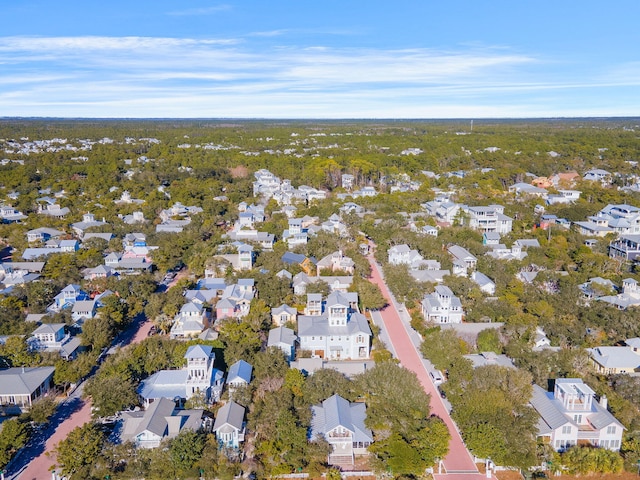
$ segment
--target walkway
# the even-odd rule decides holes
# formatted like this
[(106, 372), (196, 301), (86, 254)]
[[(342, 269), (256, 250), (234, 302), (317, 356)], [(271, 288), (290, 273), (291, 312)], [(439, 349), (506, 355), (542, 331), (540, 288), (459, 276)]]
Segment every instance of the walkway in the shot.
[[(34, 438), (24, 450), (19, 454), (19, 458), (13, 462), (12, 469), (18, 469), (6, 476), (7, 480), (51, 480), (53, 476), (51, 471), (55, 465), (55, 456), (53, 452), (56, 446), (61, 440), (65, 439), (72, 430), (91, 421), (91, 399), (82, 400), (82, 385), (80, 385), (72, 395), (61, 404), (41, 438)], [(138, 321), (116, 339), (113, 343), (124, 346), (138, 343), (146, 338), (153, 322), (149, 321)]]
[(406, 324), (402, 321), (394, 299), (382, 277), (379, 265), (375, 261), (371, 253), (368, 257), (372, 270), (370, 281), (378, 285), (384, 297), (388, 300), (389, 304), (386, 308), (380, 311), (387, 335), (391, 343), (390, 347), (403, 366), (416, 374), (424, 389), (431, 397), (430, 407), (432, 413), (440, 417), (446, 424), (451, 435), (449, 446), (449, 452), (443, 460), (443, 475), (435, 474), (436, 480), (446, 474), (446, 480), (453, 480), (452, 475), (469, 480), (477, 480), (487, 477), (479, 472), (471, 455), (465, 447), (459, 432), (429, 375), (416, 346), (412, 342)]

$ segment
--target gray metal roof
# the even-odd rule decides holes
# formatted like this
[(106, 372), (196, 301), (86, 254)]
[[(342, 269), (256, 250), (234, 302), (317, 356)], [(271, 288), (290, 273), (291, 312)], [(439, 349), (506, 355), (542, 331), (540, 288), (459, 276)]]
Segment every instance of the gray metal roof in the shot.
[[(540, 416), (541, 421), (538, 422), (540, 434), (554, 430), (564, 425), (570, 424), (577, 428), (577, 424), (569, 419), (554, 405), (551, 392), (547, 392), (539, 386), (534, 384), (532, 397), (530, 403)], [(541, 431), (540, 426), (545, 429)]]
[(15, 367), (0, 371), (0, 395), (30, 395), (54, 373), (55, 367)]
[(232, 383), (240, 379), (249, 384), (251, 380), (252, 371), (253, 367), (247, 362), (243, 360), (239, 360), (229, 367), (227, 379), (227, 383)]
[(312, 407), (312, 437), (319, 435), (323, 435), (340, 426), (351, 432), (353, 436), (352, 442), (373, 442), (372, 432), (363, 424), (366, 417), (366, 406), (362, 403), (350, 403), (345, 399), (336, 394), (323, 401), (321, 405)]
[(186, 395), (186, 384), (188, 373), (186, 370), (162, 370), (152, 375), (141, 383), (138, 389), (138, 392), (142, 398), (147, 399), (167, 398), (172, 399), (176, 397), (184, 398)]
[(290, 346), (294, 345), (297, 339), (295, 332), (291, 329), (283, 326), (281, 326), (270, 330), (268, 338), (267, 346), (279, 346), (279, 344), (284, 344)]
[(202, 345), (194, 345), (189, 347), (184, 356), (184, 358), (190, 359), (191, 358), (202, 358), (207, 359), (211, 356), (212, 350), (212, 346)]
[(233, 401), (230, 401), (218, 410), (214, 424), (213, 431), (216, 432), (227, 424), (239, 430), (243, 429), (242, 428), (245, 411), (245, 408)]

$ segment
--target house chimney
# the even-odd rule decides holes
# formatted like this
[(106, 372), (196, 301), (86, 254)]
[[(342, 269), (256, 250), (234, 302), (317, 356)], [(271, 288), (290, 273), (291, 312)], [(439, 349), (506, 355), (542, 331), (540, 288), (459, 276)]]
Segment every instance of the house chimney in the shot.
[(609, 408), (608, 407), (608, 400), (606, 396), (607, 395), (601, 395), (599, 403), (605, 409)]

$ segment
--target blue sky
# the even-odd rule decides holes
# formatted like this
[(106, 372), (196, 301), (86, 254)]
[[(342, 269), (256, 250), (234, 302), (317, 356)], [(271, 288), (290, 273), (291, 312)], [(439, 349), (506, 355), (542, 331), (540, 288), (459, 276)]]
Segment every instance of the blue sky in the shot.
[(0, 2), (0, 116), (276, 118), (455, 118), (621, 116), (640, 116), (640, 0), (564, 0), (439, 0), (367, 0), (264, 0), (260, 1), (144, 0), (22, 0)]

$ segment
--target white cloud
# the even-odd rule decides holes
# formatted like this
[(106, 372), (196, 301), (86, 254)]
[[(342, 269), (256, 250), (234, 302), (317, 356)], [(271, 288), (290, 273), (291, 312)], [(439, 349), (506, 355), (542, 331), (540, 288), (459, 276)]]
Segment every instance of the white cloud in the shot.
[(167, 15), (174, 16), (195, 16), (212, 15), (220, 12), (227, 11), (231, 10), (231, 5), (226, 5), (209, 6), (211, 7), (194, 8), (176, 11), (168, 12)]
[[(331, 118), (378, 117), (408, 117), (513, 116), (568, 115), (573, 112), (589, 115), (601, 114), (607, 110), (589, 99), (596, 90), (609, 92), (621, 85), (637, 85), (639, 64), (626, 64), (606, 76), (585, 76), (579, 81), (547, 69), (549, 63), (529, 54), (516, 53), (504, 47), (494, 48), (466, 46), (458, 50), (410, 49), (401, 50), (339, 49), (321, 46), (301, 49), (290, 46), (275, 48), (247, 44), (238, 39), (206, 39), (155, 37), (83, 37), (0, 37), (0, 63), (4, 64), (0, 75), (2, 115), (186, 117), (316, 117)], [(638, 102), (616, 101), (614, 96), (608, 114), (626, 115), (635, 108), (637, 114)], [(262, 34), (277, 36), (287, 31), (275, 31)], [(578, 101), (577, 96), (580, 91), (590, 94)]]

